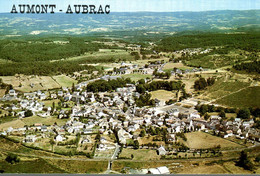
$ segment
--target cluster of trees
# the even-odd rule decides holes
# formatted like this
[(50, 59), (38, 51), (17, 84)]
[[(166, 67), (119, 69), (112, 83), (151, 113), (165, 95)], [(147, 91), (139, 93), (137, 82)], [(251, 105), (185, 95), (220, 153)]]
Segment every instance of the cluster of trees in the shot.
[(242, 167), (247, 170), (252, 170), (254, 169), (254, 165), (253, 164), (248, 157), (247, 152), (243, 150), (240, 155), (239, 159), (236, 163), (236, 165)]
[(42, 75), (47, 76), (45, 75), (65, 74), (70, 74), (77, 71), (86, 70), (92, 71), (97, 70), (97, 68), (93, 66), (87, 65), (83, 65), (78, 61), (60, 61), (54, 62), (44, 61), (41, 61), (37, 62), (24, 62), (14, 63), (0, 64), (0, 68), (1, 72), (0, 71), (0, 76), (12, 76), (16, 74), (35, 75)]
[(224, 112), (229, 113), (236, 113), (237, 109), (235, 108), (227, 108), (219, 107), (221, 106), (215, 107), (214, 105), (210, 105), (204, 104), (203, 105), (199, 105), (195, 106), (195, 109), (203, 115), (208, 112), (220, 112), (224, 110)]
[(115, 80), (107, 80), (109, 81), (103, 80), (98, 80), (94, 82), (92, 82), (88, 84), (86, 89), (88, 90), (86, 91), (93, 92), (99, 92), (112, 91), (116, 89), (116, 88), (123, 87), (127, 84), (132, 82), (130, 78), (122, 79), (124, 78), (118, 78)]
[(139, 83), (136, 88), (137, 92), (142, 93), (144, 93), (146, 91), (153, 91), (161, 89), (170, 91), (175, 90), (180, 90), (183, 86), (184, 88), (184, 86), (181, 81), (169, 81), (171, 82), (165, 81), (154, 81), (150, 83), (144, 83), (144, 81), (140, 80)]
[(206, 81), (206, 79), (201, 77), (202, 78), (198, 78), (200, 79), (195, 81), (194, 86), (195, 90), (202, 90), (206, 88), (208, 86), (210, 86), (214, 84), (215, 82), (215, 78), (211, 77), (213, 78), (209, 77)]
[(5, 160), (6, 162), (7, 160), (7, 162), (12, 164), (20, 162), (20, 158), (17, 158), (19, 157), (15, 154), (9, 153), (8, 154)]
[(139, 144), (138, 140), (133, 140), (135, 141), (130, 140), (132, 141), (128, 141), (130, 142), (125, 145), (129, 146), (133, 146), (134, 149), (139, 149)]
[(260, 61), (255, 61), (253, 62), (243, 63), (234, 65), (233, 68), (240, 71), (245, 70), (245, 71), (250, 73), (253, 72), (260, 73)]
[(140, 96), (139, 98), (135, 98), (135, 100), (136, 106), (140, 107), (147, 106), (155, 106), (155, 100), (153, 99), (151, 99), (151, 94), (147, 93), (141, 95)]
[(29, 117), (33, 115), (33, 112), (30, 110), (26, 110), (24, 114), (26, 116), (24, 117)]
[(260, 34), (258, 33), (242, 34), (220, 34), (206, 33), (208, 34), (188, 35), (183, 35), (167, 37), (161, 40), (158, 44), (154, 49), (158, 52), (162, 51), (165, 52), (169, 52), (176, 51), (188, 48), (208, 48), (209, 46), (213, 47), (218, 46), (228, 46), (231, 48), (235, 48), (253, 52), (259, 51), (259, 46), (257, 43), (260, 36)]

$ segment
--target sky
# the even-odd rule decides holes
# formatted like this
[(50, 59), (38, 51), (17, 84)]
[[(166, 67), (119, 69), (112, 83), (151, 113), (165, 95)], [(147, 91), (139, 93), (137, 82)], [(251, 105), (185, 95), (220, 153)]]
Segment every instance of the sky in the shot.
[(81, 4), (91, 5), (92, 4), (97, 6), (102, 5), (110, 5), (111, 12), (136, 12), (140, 11), (163, 12), (188, 11), (201, 11), (224, 10), (243, 10), (260, 9), (260, 0), (0, 0), (0, 13), (7, 12), (9, 13), (11, 11), (13, 4), (17, 6), (17, 8), (19, 4), (36, 4), (34, 5), (41, 4), (56, 4), (57, 9), (63, 9), (63, 11), (66, 11), (68, 5)]

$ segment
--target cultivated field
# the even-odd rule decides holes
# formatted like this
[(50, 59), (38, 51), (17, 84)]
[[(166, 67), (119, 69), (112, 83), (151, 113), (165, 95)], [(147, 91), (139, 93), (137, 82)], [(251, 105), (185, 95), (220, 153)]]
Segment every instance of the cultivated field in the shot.
[(20, 76), (3, 76), (1, 77), (4, 83), (11, 84), (13, 85), (14, 89), (24, 92), (28, 92), (40, 90), (44, 90), (48, 89), (59, 88), (60, 86), (58, 83), (54, 81), (51, 77), (47, 76), (28, 76), (22, 75)]
[(187, 141), (182, 142), (190, 148), (195, 149), (203, 149), (215, 147), (218, 145), (220, 145), (222, 149), (229, 149), (242, 148), (243, 146), (227, 140), (216, 136), (212, 136), (212, 135), (202, 132), (193, 132), (189, 133), (186, 133), (185, 136), (187, 137)]
[(63, 87), (71, 87), (72, 85), (72, 83), (76, 83), (77, 82), (73, 79), (65, 75), (61, 75), (50, 77), (52, 76), (31, 76), (22, 75), (18, 76), (1, 76), (2, 79), (4, 83), (11, 84), (13, 85), (14, 89), (24, 92), (29, 92), (33, 91), (42, 90), (53, 89)]

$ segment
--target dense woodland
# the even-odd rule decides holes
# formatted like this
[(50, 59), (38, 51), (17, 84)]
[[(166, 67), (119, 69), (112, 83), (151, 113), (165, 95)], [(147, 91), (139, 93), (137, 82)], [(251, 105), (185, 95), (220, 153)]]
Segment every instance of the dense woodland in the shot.
[(159, 45), (154, 48), (157, 52), (163, 51), (164, 52), (171, 52), (188, 48), (205, 48), (219, 46), (228, 46), (235, 49), (240, 49), (252, 52), (255, 52), (260, 50), (259, 42), (260, 38), (260, 33), (244, 34), (208, 34), (189, 35), (177, 36), (167, 37), (161, 40), (158, 44)]

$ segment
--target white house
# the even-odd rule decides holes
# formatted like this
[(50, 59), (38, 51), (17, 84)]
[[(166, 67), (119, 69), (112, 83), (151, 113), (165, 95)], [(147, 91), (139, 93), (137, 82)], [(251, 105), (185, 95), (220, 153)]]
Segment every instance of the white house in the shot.
[(60, 142), (64, 140), (64, 139), (61, 135), (57, 135), (55, 138), (55, 141)]

